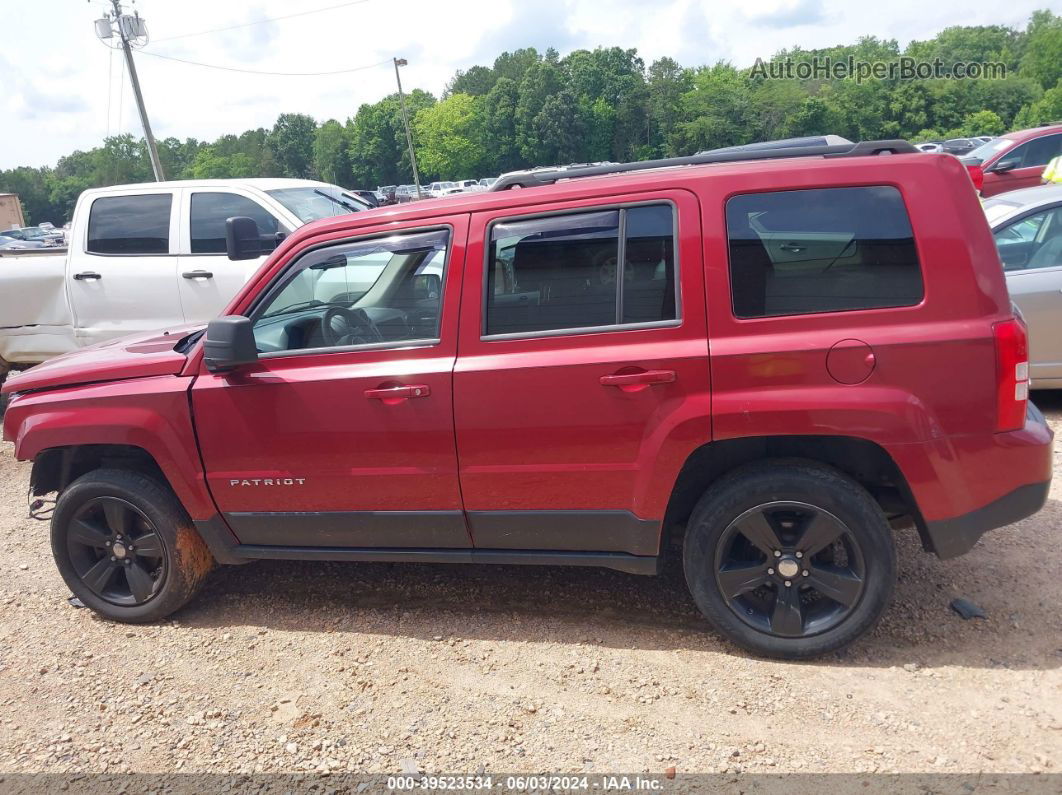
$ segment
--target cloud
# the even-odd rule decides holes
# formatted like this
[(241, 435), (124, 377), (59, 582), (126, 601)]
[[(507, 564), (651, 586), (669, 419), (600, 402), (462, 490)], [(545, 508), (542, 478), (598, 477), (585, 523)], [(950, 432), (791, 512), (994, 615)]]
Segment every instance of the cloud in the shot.
[(817, 24), (823, 21), (825, 16), (823, 5), (823, 0), (795, 0), (795, 2), (783, 2), (779, 9), (763, 13), (747, 16), (748, 20), (753, 24), (775, 29), (783, 29)]

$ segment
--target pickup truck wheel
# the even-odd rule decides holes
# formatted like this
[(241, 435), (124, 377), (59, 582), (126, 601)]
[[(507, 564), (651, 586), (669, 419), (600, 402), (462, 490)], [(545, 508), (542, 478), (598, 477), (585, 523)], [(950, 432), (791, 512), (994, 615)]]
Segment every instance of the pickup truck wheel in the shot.
[(52, 553), (65, 583), (84, 604), (109, 619), (130, 623), (144, 623), (159, 620), (183, 606), (196, 594), (214, 564), (211, 554), (171, 491), (141, 474), (123, 470), (96, 470), (76, 479), (58, 498), (51, 524)]
[(878, 504), (862, 486), (835, 470), (802, 461), (754, 464), (726, 476), (702, 497), (691, 516), (684, 545), (684, 569), (691, 594), (703, 614), (726, 638), (759, 655), (787, 659), (818, 656), (850, 644), (874, 625), (890, 600), (895, 579), (895, 549), (889, 525)]

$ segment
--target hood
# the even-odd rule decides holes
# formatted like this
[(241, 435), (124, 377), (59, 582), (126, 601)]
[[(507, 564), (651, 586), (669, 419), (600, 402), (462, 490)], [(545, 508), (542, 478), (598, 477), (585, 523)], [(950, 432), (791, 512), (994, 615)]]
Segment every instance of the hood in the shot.
[(186, 355), (174, 349), (180, 342), (203, 326), (189, 326), (167, 331), (156, 331), (129, 336), (97, 344), (50, 360), (18, 374), (11, 374), (3, 385), (3, 392), (21, 392), (90, 383), (165, 375), (175, 375), (180, 372), (186, 362)]

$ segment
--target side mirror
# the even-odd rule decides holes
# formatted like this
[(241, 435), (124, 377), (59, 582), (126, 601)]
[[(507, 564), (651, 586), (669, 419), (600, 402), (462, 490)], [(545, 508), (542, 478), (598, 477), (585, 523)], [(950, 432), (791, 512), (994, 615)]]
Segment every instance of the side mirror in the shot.
[(994, 173), (1005, 173), (1020, 166), (1020, 161), (1018, 158), (1002, 159), (989, 170)]
[(226, 250), (229, 260), (241, 260), (254, 259), (271, 252), (278, 246), (285, 236), (279, 232), (273, 235), (262, 235), (260, 230), (255, 220), (249, 217), (231, 217), (226, 220)]
[(204, 361), (208, 370), (212, 372), (222, 372), (258, 360), (258, 354), (251, 320), (245, 316), (232, 315), (214, 319), (208, 324), (204, 346)]
[(442, 286), (441, 277), (437, 274), (421, 274), (414, 277), (413, 284), (414, 298), (417, 300), (436, 300), (440, 298)]

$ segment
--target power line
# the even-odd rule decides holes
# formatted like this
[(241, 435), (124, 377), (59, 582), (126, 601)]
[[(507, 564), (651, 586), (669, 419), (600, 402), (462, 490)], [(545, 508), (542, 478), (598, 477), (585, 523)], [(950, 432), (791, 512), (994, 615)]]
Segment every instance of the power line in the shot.
[(170, 61), (207, 68), (240, 73), (273, 76), (326, 76), (344, 74), (361, 71), (378, 67), (382, 65), (391, 63), (391, 59), (353, 68), (332, 71), (316, 72), (283, 72), (255, 70), (212, 64), (203, 63), (147, 51), (142, 49), (139, 54)]
[(202, 31), (155, 39), (156, 43), (221, 32), (303, 16), (315, 14), (366, 3), (371, 0), (351, 0), (353, 1), (327, 7), (294, 13), (286, 15)]

